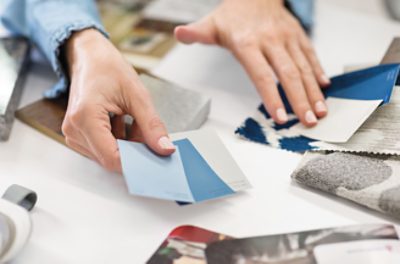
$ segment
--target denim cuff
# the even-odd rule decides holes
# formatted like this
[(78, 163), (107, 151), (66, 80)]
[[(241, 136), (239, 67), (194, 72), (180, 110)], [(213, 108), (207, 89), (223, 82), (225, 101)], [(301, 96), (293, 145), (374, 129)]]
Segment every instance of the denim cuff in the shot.
[(307, 34), (311, 35), (313, 26), (314, 24), (314, 0), (285, 0), (285, 6), (297, 19), (301, 24), (303, 28), (307, 33)]
[(51, 91), (46, 92), (45, 96), (52, 98), (59, 96), (61, 92), (66, 92), (69, 84), (67, 73), (64, 68), (63, 59), (60, 55), (61, 48), (74, 32), (90, 28), (96, 29), (108, 38), (108, 36), (104, 29), (94, 0), (3, 0), (5, 3), (5, 9), (1, 16), (1, 19), (5, 26), (16, 34), (22, 35), (28, 38), (38, 46), (50, 63), (60, 80)]
[(102, 33), (105, 37), (109, 37), (107, 33), (101, 24), (90, 20), (82, 20), (80, 21), (76, 21), (64, 26), (55, 32), (52, 36), (50, 40), (50, 46), (52, 53), (49, 58), (52, 67), (59, 78), (59, 80), (51, 89), (46, 91), (44, 95), (47, 98), (55, 98), (68, 91), (69, 83), (68, 74), (67, 76), (66, 70), (63, 66), (61, 52), (61, 48), (70, 37), (76, 32), (91, 28), (95, 29)]

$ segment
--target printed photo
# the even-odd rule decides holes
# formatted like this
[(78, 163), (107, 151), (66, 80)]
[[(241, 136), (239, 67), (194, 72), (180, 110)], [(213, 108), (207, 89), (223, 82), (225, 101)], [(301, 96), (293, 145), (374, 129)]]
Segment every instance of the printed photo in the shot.
[[(394, 258), (399, 256), (400, 248), (400, 243), (395, 228), (391, 225), (364, 225), (362, 226), (355, 226), (327, 229), (316, 230), (296, 233), (229, 240), (210, 244), (206, 249), (206, 258), (208, 264), (268, 264), (272, 263), (277, 264), (323, 264), (329, 262), (317, 262), (314, 253), (315, 248), (320, 245), (328, 245), (346, 242), (367, 241), (374, 241), (372, 243), (379, 241), (384, 241), (389, 243), (391, 247), (396, 247), (396, 253), (393, 250)], [(326, 256), (321, 256), (325, 251), (319, 250), (319, 258), (326, 259)], [(370, 252), (366, 251), (363, 253), (367, 254)], [(381, 242), (378, 246), (382, 247)], [(343, 262), (340, 264), (348, 264)], [(373, 250), (377, 247), (372, 247)]]
[(180, 226), (173, 230), (155, 253), (147, 263), (148, 264), (206, 264), (204, 251), (208, 244), (213, 242), (231, 239), (231, 237), (194, 226)]

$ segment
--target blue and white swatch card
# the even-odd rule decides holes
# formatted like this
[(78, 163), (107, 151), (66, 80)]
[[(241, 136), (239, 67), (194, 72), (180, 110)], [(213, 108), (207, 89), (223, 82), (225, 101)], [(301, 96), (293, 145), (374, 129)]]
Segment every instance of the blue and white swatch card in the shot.
[(375, 110), (379, 105), (388, 103), (398, 76), (399, 69), (399, 65), (382, 65), (359, 71), (352, 72), (332, 78), (330, 87), (324, 91), (329, 112), (327, 116), (319, 121), (317, 126), (308, 128), (299, 123), (292, 128), (303, 136), (310, 138), (327, 142), (343, 143), (348, 141), (350, 138)]
[(263, 105), (260, 105), (255, 116), (247, 118), (243, 124), (236, 131), (237, 134), (247, 139), (287, 150), (298, 152), (302, 152), (318, 148), (315, 143), (320, 141), (342, 143), (347, 141), (376, 109), (380, 105), (389, 103), (392, 92), (399, 75), (400, 64), (386, 64), (344, 74), (335, 77), (331, 79), (332, 83), (330, 87), (323, 91), (327, 102), (329, 111), (327, 116), (319, 121), (317, 126), (310, 128), (306, 128), (300, 124), (298, 119), (294, 114), (281, 86), (279, 90), (290, 120), (286, 124), (280, 125), (275, 123), (265, 109)]
[(118, 141), (121, 157), (122, 167), (124, 176), (131, 194), (161, 199), (190, 203), (194, 203), (230, 195), (250, 187), (249, 183), (216, 134), (209, 130), (197, 130), (182, 133), (172, 134), (171, 137), (176, 148), (175, 153), (168, 157), (162, 157), (154, 153), (145, 144), (121, 140)]

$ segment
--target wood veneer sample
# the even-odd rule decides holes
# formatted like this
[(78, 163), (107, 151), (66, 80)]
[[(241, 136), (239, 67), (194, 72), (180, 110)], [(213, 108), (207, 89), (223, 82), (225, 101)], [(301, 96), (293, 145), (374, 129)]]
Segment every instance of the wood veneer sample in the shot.
[(63, 120), (65, 116), (67, 107), (68, 100), (67, 96), (63, 96), (57, 99), (42, 99), (22, 108), (16, 112), (16, 117), (23, 122), (36, 129), (48, 136), (65, 145), (65, 140), (61, 130)]

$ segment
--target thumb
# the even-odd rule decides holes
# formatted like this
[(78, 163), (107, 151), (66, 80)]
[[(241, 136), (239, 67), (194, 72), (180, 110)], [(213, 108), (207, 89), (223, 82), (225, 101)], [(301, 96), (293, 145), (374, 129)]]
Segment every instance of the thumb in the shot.
[(128, 114), (134, 117), (138, 129), (139, 129), (142, 136), (145, 144), (156, 153), (160, 155), (167, 156), (173, 153), (176, 149), (172, 142), (169, 138), (167, 130), (164, 124), (158, 115), (152, 103), (151, 97), (147, 91), (143, 93), (130, 96), (131, 100), (127, 105), (128, 107)]
[(174, 31), (175, 37), (181, 42), (187, 44), (191, 44), (197, 42), (204, 44), (216, 44), (216, 36), (215, 32), (216, 32), (215, 28), (214, 23), (211, 16), (208, 16), (198, 21), (187, 25), (185, 25), (176, 27)]

